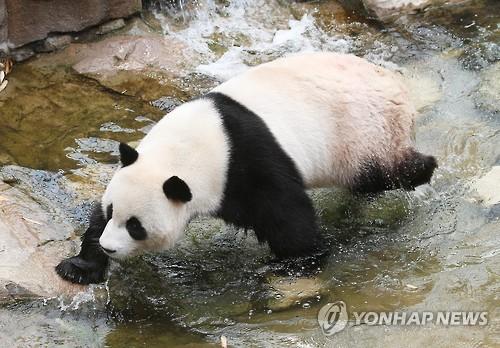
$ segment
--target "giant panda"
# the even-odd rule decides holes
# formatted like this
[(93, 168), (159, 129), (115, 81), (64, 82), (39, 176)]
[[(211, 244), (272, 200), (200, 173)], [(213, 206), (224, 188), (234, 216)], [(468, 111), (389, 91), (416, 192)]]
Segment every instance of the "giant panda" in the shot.
[(55, 268), (61, 277), (76, 283), (94, 283), (103, 281), (109, 257), (121, 259), (148, 251), (159, 251), (171, 248), (182, 235), (189, 221), (196, 216), (214, 216), (240, 228), (253, 229), (259, 241), (266, 242), (277, 257), (284, 258), (313, 254), (321, 244), (312, 203), (305, 191), (309, 188), (338, 185), (359, 193), (373, 193), (400, 188), (408, 190), (429, 182), (437, 164), (435, 158), (417, 152), (412, 143), (412, 128), (416, 112), (411, 103), (408, 92), (396, 74), (355, 56), (330, 53), (310, 53), (283, 58), (254, 67), (220, 85), (207, 94), (177, 107), (158, 122), (135, 149), (123, 143), (119, 147), (121, 165), (107, 186), (100, 205), (94, 209), (78, 255), (63, 261)]

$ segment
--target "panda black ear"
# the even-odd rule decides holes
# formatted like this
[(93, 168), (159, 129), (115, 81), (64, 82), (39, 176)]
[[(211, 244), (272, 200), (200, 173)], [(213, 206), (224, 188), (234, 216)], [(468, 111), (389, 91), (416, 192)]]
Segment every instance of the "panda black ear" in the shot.
[(138, 153), (136, 150), (125, 143), (120, 143), (119, 145), (120, 159), (122, 164), (122, 168), (132, 164), (136, 161), (138, 157)]
[(173, 176), (164, 182), (163, 186), (163, 190), (166, 196), (169, 200), (178, 201), (184, 203), (189, 202), (192, 198), (192, 194), (189, 187), (183, 180), (176, 176)]

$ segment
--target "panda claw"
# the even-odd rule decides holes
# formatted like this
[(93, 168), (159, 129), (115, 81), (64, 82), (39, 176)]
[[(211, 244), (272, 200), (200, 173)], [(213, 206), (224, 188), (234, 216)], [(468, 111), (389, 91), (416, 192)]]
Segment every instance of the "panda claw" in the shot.
[(106, 267), (102, 267), (100, 264), (86, 261), (77, 256), (62, 260), (55, 268), (58, 275), (62, 278), (73, 283), (86, 285), (94, 283), (102, 283), (105, 279)]

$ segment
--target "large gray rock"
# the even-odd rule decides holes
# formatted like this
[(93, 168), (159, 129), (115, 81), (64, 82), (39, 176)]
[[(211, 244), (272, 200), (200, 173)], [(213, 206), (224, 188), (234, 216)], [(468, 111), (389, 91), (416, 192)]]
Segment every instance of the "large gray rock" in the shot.
[[(49, 33), (60, 32), (76, 32), (109, 20), (129, 16), (141, 10), (142, 6), (141, 0), (94, 0), (78, 1), (56, 0), (0, 0), (0, 43), (8, 40), (9, 44), (12, 48), (21, 46), (31, 42), (46, 38)], [(7, 25), (7, 37), (5, 37), (5, 21)]]
[(67, 239), (72, 235), (72, 227), (68, 224), (57, 222), (34, 201), (20, 190), (10, 186), (0, 181), (0, 303), (21, 298), (44, 297), (51, 297), (65, 294), (70, 295), (85, 289), (85, 287), (72, 284), (61, 280), (54, 271), (54, 267), (60, 260), (63, 255), (69, 255), (74, 244)]

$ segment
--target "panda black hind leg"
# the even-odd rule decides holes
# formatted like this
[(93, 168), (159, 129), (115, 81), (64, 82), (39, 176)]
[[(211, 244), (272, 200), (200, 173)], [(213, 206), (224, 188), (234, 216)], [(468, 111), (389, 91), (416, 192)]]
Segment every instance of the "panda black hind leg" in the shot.
[(429, 183), (435, 170), (438, 166), (437, 161), (435, 157), (422, 154), (413, 149), (409, 149), (391, 168), (372, 161), (368, 161), (363, 164), (361, 173), (355, 178), (354, 183), (351, 187), (352, 191), (359, 193), (376, 193), (388, 190), (398, 189), (413, 190), (418, 186)]
[(397, 177), (395, 181), (397, 182), (399, 187), (408, 190), (412, 190), (421, 185), (429, 183), (435, 170), (438, 166), (437, 161), (435, 157), (423, 154), (411, 149), (407, 153), (403, 160), (399, 162), (395, 171)]
[(74, 283), (83, 284), (99, 283), (104, 281), (106, 272), (109, 262), (109, 257), (104, 253), (99, 244), (99, 239), (103, 232), (107, 222), (100, 203), (93, 210), (90, 219), (89, 226), (82, 238), (81, 251), (77, 256), (68, 258), (60, 262), (55, 268), (57, 273), (64, 279)]

